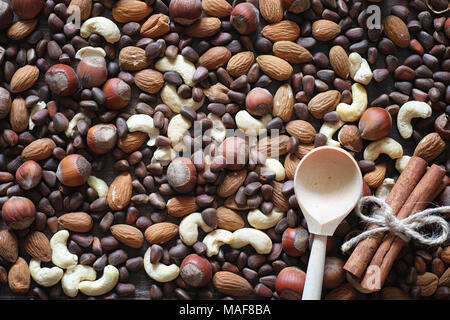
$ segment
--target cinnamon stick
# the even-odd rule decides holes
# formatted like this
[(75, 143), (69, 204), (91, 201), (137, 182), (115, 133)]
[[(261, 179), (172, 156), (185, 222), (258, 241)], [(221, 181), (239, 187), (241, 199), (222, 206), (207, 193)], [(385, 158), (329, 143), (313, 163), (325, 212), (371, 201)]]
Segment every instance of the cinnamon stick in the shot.
[[(404, 244), (404, 241), (392, 234), (387, 234), (375, 253), (367, 269), (368, 270), (377, 270), (377, 274), (370, 272), (365, 274), (361, 282), (361, 286), (366, 289), (373, 291), (377, 291), (381, 289), (394, 263)], [(415, 188), (397, 215), (397, 219), (403, 219), (414, 213), (424, 210), (437, 196), (441, 192), (445, 186), (444, 179), (446, 171), (442, 168), (436, 165), (432, 165), (427, 171)]]
[[(396, 215), (402, 207), (417, 184), (424, 174), (427, 167), (427, 162), (423, 159), (414, 155), (397, 180), (386, 201), (386, 203), (390, 205), (394, 214)], [(357, 245), (344, 266), (344, 269), (360, 280), (383, 238), (383, 234), (379, 234), (379, 235), (365, 239)], [(372, 229), (378, 226), (374, 225), (370, 225), (367, 229)]]

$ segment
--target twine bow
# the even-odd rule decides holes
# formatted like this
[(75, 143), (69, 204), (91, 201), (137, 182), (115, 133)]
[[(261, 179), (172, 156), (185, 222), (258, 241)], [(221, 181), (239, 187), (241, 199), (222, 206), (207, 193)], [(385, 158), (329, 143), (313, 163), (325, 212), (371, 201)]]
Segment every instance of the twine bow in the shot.
[[(450, 206), (427, 209), (411, 215), (404, 219), (399, 220), (393, 213), (391, 207), (384, 201), (373, 196), (367, 196), (360, 199), (355, 210), (356, 214), (366, 223), (379, 226), (371, 230), (367, 230), (345, 242), (340, 249), (345, 253), (362, 240), (379, 233), (388, 231), (406, 242), (412, 239), (416, 240), (421, 243), (428, 246), (433, 246), (440, 245), (448, 239), (450, 231), (450, 225), (445, 219), (438, 215), (440, 213), (450, 213)], [(434, 225), (439, 226), (440, 232), (438, 233), (433, 232), (431, 237), (417, 231), (421, 228), (428, 225)], [(364, 207), (370, 204), (376, 204), (379, 208), (372, 210), (372, 213), (368, 215), (362, 213)]]

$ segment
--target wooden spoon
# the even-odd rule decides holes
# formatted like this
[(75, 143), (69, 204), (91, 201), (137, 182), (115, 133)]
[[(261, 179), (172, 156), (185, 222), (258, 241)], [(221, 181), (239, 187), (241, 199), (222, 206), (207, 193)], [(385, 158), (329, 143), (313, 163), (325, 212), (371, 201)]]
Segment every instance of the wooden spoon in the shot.
[(309, 232), (314, 234), (314, 238), (309, 259), (302, 300), (320, 300), (321, 296), (326, 249), (327, 237), (332, 235), (339, 224), (356, 205), (362, 194), (363, 184), (362, 174), (355, 159), (343, 149), (329, 146), (324, 146), (313, 149), (299, 162), (294, 178), (294, 186), (295, 194), (308, 226)]

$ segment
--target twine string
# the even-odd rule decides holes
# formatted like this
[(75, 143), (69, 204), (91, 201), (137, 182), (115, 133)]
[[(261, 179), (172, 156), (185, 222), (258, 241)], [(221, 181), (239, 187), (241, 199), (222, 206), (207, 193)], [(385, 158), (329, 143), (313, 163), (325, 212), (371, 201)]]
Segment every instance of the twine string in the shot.
[[(357, 216), (364, 222), (368, 224), (377, 225), (377, 227), (363, 232), (347, 241), (341, 246), (341, 250), (345, 253), (361, 241), (365, 239), (383, 232), (388, 232), (392, 233), (403, 241), (407, 242), (413, 239), (424, 245), (431, 246), (436, 246), (442, 244), (448, 239), (450, 232), (450, 224), (444, 218), (439, 215), (443, 213), (450, 214), (450, 206), (426, 209), (411, 215), (403, 219), (399, 219), (394, 215), (390, 206), (385, 201), (373, 196), (367, 196), (360, 199), (355, 210)], [(439, 232), (433, 231), (433, 234), (429, 236), (420, 232), (420, 228), (433, 225), (438, 226)], [(368, 215), (363, 213), (363, 209), (370, 205), (375, 206)]]

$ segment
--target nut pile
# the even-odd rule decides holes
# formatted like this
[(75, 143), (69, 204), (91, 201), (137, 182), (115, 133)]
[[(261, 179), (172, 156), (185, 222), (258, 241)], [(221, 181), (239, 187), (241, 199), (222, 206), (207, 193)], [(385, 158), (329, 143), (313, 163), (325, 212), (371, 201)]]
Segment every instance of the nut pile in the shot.
[[(412, 154), (450, 169), (449, 153), (450, 123), (450, 7), (447, 0), (413, 0), (404, 5), (389, 5), (389, 11), (381, 16), (370, 5), (388, 6), (389, 1), (321, 0), (118, 0), (0, 0), (0, 202), (3, 225), (0, 235), (0, 281), (9, 293), (41, 299), (86, 298), (113, 299), (138, 296), (154, 299), (229, 299), (233, 298), (280, 299), (301, 299), (310, 247), (310, 235), (294, 194), (293, 179), (297, 164), (311, 149), (325, 145), (342, 147), (354, 154), (364, 176), (364, 194), (385, 199)], [(424, 248), (414, 243), (406, 245), (381, 292), (368, 294), (342, 270), (346, 257), (339, 252), (340, 244), (365, 228), (351, 214), (328, 241), (323, 297), (327, 299), (450, 299), (450, 242), (439, 248)], [(448, 186), (438, 198), (439, 205), (450, 205), (450, 190)], [(410, 154), (404, 146), (408, 143), (415, 145)]]

